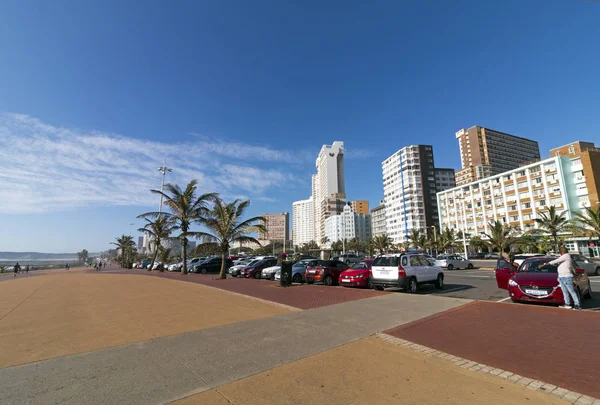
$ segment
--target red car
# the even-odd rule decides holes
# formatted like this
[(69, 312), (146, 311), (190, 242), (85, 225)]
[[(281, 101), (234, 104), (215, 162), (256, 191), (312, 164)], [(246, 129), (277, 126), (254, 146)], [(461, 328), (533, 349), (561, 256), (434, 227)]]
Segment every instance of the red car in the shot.
[(360, 262), (355, 264), (349, 269), (342, 272), (339, 277), (339, 281), (342, 286), (349, 287), (359, 287), (371, 289), (371, 269), (374, 259), (365, 259)]
[[(497, 283), (499, 288), (508, 290), (510, 298), (514, 302), (536, 302), (560, 305), (564, 304), (563, 294), (558, 281), (557, 265), (547, 265), (541, 268), (537, 268), (540, 264), (549, 262), (555, 258), (548, 257), (533, 257), (523, 261), (518, 270), (504, 259), (499, 259), (495, 270)], [(575, 290), (579, 296), (581, 304), (583, 297), (591, 298), (592, 291), (590, 281), (584, 270), (578, 268), (574, 277)]]
[(316, 282), (323, 282), (324, 285), (330, 286), (338, 284), (339, 275), (349, 267), (344, 263), (336, 260), (325, 260), (327, 261), (322, 261), (316, 266), (308, 268), (307, 267), (305, 276), (307, 284), (312, 284)]

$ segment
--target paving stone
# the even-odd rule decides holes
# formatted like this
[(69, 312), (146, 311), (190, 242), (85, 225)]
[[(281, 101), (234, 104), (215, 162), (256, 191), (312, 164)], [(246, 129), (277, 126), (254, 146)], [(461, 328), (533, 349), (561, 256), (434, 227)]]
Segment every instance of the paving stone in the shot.
[(534, 381), (534, 380), (530, 378), (525, 377), (523, 378), (517, 382), (517, 384), (525, 386), (529, 385), (530, 383)]
[(522, 376), (517, 374), (513, 374), (512, 376), (508, 378), (508, 380), (514, 383), (516, 383), (524, 377)]
[(507, 371), (502, 372), (504, 373), (499, 374), (499, 377), (506, 379), (507, 379), (512, 376), (514, 375), (514, 373)]
[(575, 405), (593, 405), (594, 401), (595, 403), (595, 398), (589, 397), (591, 396), (584, 396), (586, 395), (582, 396), (575, 402)]
[(551, 394), (560, 398), (561, 398), (569, 391), (563, 388), (557, 387), (556, 389), (551, 392)]
[(504, 370), (496, 368), (493, 368), (489, 373), (489, 374), (497, 376), (498, 375), (499, 375), (504, 372)]
[(539, 390), (544, 384), (544, 383), (538, 380), (533, 380), (529, 385), (528, 383), (527, 388), (534, 390)]
[(540, 391), (548, 392), (549, 393), (556, 389), (558, 387), (555, 385), (549, 384), (545, 384), (540, 387)]
[(568, 391), (563, 397), (563, 399), (572, 403), (574, 403), (582, 396), (581, 394), (570, 391)]

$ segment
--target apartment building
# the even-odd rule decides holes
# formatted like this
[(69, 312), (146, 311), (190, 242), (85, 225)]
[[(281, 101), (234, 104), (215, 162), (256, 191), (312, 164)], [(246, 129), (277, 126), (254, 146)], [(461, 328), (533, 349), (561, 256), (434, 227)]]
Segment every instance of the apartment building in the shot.
[(382, 162), (386, 224), (387, 235), (396, 243), (407, 242), (410, 229), (416, 228), (425, 233), (427, 228), (438, 222), (435, 170), (432, 145), (412, 145), (401, 149)]
[(292, 208), (293, 235), (295, 246), (299, 246), (315, 240), (314, 235), (314, 206), (312, 196), (308, 199), (294, 202)]
[(312, 195), (314, 207), (314, 236), (315, 242), (320, 243), (324, 235), (324, 221), (330, 214), (323, 213), (324, 205), (328, 207), (328, 202), (324, 202), (324, 200), (330, 199), (333, 194), (335, 199), (345, 200), (344, 155), (344, 142), (336, 141), (331, 145), (323, 145), (316, 160), (316, 166), (317, 172), (312, 178)]
[(550, 152), (551, 156), (562, 156), (571, 158), (574, 163), (580, 158), (582, 169), (580, 175), (585, 176), (585, 182), (588, 193), (590, 205), (595, 207), (600, 201), (599, 191), (600, 189), (600, 148), (596, 147), (594, 143), (577, 141), (551, 150)]
[(368, 215), (370, 214), (369, 209), (369, 202), (365, 200), (358, 200), (354, 201), (351, 201), (350, 204), (352, 211), (359, 214)]
[(289, 213), (274, 214), (263, 214), (264, 221), (262, 221), (262, 225), (266, 228), (266, 232), (259, 231), (258, 239), (261, 245), (269, 244), (275, 241), (280, 242), (289, 241)]
[(437, 192), (456, 187), (455, 177), (455, 173), (454, 169), (446, 168), (434, 168), (435, 176), (436, 190)]
[(350, 205), (345, 205), (341, 213), (340, 214), (331, 216), (326, 219), (324, 228), (325, 236), (328, 241), (326, 244), (329, 248), (333, 242), (345, 239), (349, 240), (356, 237), (362, 241), (366, 241), (371, 238), (372, 234), (371, 229), (371, 218), (370, 213), (369, 215), (354, 213)]
[(383, 200), (381, 200), (380, 205), (374, 208), (370, 212), (371, 216), (371, 220), (372, 238), (377, 236), (386, 234), (386, 223), (385, 208), (385, 204)]
[[(440, 229), (452, 228), (456, 231), (463, 231), (472, 236), (479, 235), (485, 239), (484, 233), (489, 233), (489, 221), (499, 220), (506, 224), (519, 227), (523, 232), (536, 228), (535, 220), (541, 211), (545, 210), (550, 206), (555, 206), (558, 212), (566, 211), (566, 218), (571, 219), (574, 213), (590, 205), (589, 195), (586, 185), (586, 179), (582, 173), (583, 167), (580, 158), (573, 158), (556, 156), (551, 158), (514, 169), (503, 173), (437, 193)], [(582, 251), (585, 246), (587, 252), (587, 242), (572, 240), (569, 245), (570, 249)]]
[(537, 142), (528, 139), (486, 128), (478, 126), (474, 126), (468, 129), (462, 129), (455, 133), (459, 143), (462, 170), (456, 171), (456, 185), (463, 185), (514, 169), (540, 160), (539, 146)]

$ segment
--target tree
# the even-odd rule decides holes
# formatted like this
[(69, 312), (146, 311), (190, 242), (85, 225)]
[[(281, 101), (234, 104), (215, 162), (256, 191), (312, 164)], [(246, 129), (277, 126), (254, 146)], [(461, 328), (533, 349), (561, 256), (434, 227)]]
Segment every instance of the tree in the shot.
[(86, 263), (89, 256), (88, 250), (84, 249), (82, 251), (77, 253), (79, 263)]
[(539, 250), (538, 247), (539, 242), (537, 237), (534, 236), (529, 234), (523, 234), (517, 241), (517, 243), (521, 249), (522, 250), (527, 253), (535, 253)]
[(339, 240), (332, 243), (331, 244), (331, 248), (333, 252), (338, 252), (338, 253), (343, 251), (343, 244), (342, 240)]
[(384, 254), (388, 252), (388, 251), (391, 247), (394, 241), (385, 234), (382, 234), (377, 236), (373, 238), (373, 248), (381, 254)]
[(516, 243), (516, 228), (509, 226), (498, 220), (494, 221), (490, 221), (488, 225), (490, 229), (490, 233), (483, 233), (488, 239), (488, 244), (492, 247), (493, 251), (498, 252), (502, 252), (506, 248), (511, 246)]
[(176, 224), (177, 228), (180, 232), (178, 236), (182, 242), (182, 251), (183, 267), (181, 272), (182, 276), (187, 274), (187, 247), (188, 237), (193, 237), (198, 233), (190, 231), (190, 227), (194, 224), (200, 222), (208, 212), (207, 204), (210, 199), (218, 198), (216, 193), (206, 193), (196, 197), (197, 185), (197, 180), (192, 180), (183, 191), (178, 185), (168, 184), (164, 186), (164, 192), (157, 190), (151, 190), (152, 193), (163, 196), (165, 206), (172, 212), (151, 212), (140, 215), (139, 217), (146, 218), (157, 218), (162, 216)]
[(420, 230), (417, 228), (412, 228), (409, 233), (410, 245), (416, 248), (422, 247), (423, 246), (419, 246), (419, 242), (422, 235), (421, 234)]
[(567, 211), (564, 211), (558, 216), (555, 206), (551, 206), (544, 212), (538, 212), (539, 217), (534, 220), (538, 224), (538, 229), (549, 234), (554, 242), (555, 252), (558, 252), (558, 234), (567, 232), (569, 225), (569, 221), (567, 218)]
[[(164, 216), (160, 216), (154, 219), (153, 221), (144, 217), (147, 222), (143, 228), (139, 228), (138, 231), (150, 235), (151, 239), (151, 244), (154, 248), (154, 254), (148, 267), (148, 271), (152, 270), (161, 246), (161, 241), (169, 236), (177, 227), (173, 221), (173, 220)], [(138, 218), (142, 217), (146, 214), (142, 214)]]
[(575, 219), (572, 222), (571, 227), (575, 234), (589, 237), (590, 238), (596, 238), (600, 239), (600, 204), (595, 207), (585, 207), (582, 212), (574, 212)]
[(214, 243), (210, 243), (206, 242), (208, 243), (203, 243), (199, 244), (193, 249), (192, 254), (196, 256), (205, 257), (211, 256), (215, 255), (219, 253), (219, 248), (218, 244)]
[(164, 271), (164, 267), (167, 263), (169, 260), (171, 254), (172, 248), (166, 248), (161, 245), (160, 244), (157, 250), (160, 252), (159, 259), (161, 263), (162, 261), (162, 266), (160, 271)]
[(244, 220), (243, 219), (245, 212), (250, 204), (250, 200), (242, 201), (237, 199), (230, 203), (226, 203), (218, 197), (214, 195), (213, 199), (213, 208), (207, 212), (206, 216), (201, 219), (200, 223), (207, 228), (208, 232), (195, 232), (194, 235), (205, 242), (210, 242), (218, 244), (221, 253), (222, 261), (220, 275), (221, 280), (226, 278), (226, 257), (232, 242), (247, 243), (259, 243), (257, 239), (249, 235), (251, 232), (266, 232), (264, 217), (259, 216)]
[(315, 250), (319, 250), (319, 246), (316, 242), (311, 240), (307, 243), (304, 244), (299, 247), (299, 250), (301, 253), (308, 254)]
[(116, 242), (111, 242), (111, 244), (116, 245), (118, 249), (121, 253), (121, 267), (124, 268), (128, 267), (127, 264), (128, 264), (133, 252), (133, 248), (135, 247), (135, 242), (133, 241), (133, 237), (124, 235), (120, 237), (116, 237)]
[(488, 246), (479, 236), (475, 236), (469, 240), (469, 246), (473, 248), (475, 251), (479, 251), (484, 249)]
[(329, 243), (330, 241), (328, 237), (327, 236), (323, 236), (321, 239), (321, 245), (325, 245)]
[(456, 236), (452, 228), (445, 228), (438, 237), (436, 242), (434, 242), (436, 246), (436, 250), (441, 251), (445, 251), (454, 245), (456, 241)]

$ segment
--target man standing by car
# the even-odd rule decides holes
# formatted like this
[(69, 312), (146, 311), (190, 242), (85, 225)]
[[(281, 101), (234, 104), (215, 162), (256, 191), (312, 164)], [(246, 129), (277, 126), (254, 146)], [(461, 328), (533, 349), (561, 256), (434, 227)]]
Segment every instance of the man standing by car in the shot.
[(571, 256), (569, 255), (566, 247), (562, 246), (560, 249), (561, 256), (556, 259), (549, 262), (540, 264), (537, 268), (541, 268), (547, 265), (558, 265), (558, 280), (562, 290), (565, 304), (562, 308), (571, 308), (571, 297), (573, 298), (575, 311), (581, 309), (579, 298), (576, 293), (574, 288), (573, 279), (574, 265)]

